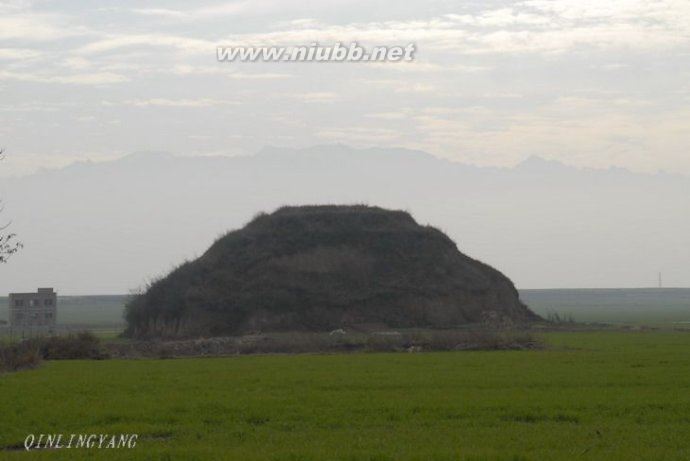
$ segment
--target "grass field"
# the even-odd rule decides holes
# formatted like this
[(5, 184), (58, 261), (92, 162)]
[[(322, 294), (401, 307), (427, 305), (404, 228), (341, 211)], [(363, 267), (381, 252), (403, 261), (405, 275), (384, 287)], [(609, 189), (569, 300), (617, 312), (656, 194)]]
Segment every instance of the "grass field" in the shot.
[(690, 332), (591, 332), (587, 333), (548, 333), (546, 350), (401, 354), (277, 355), (205, 359), (48, 362), (38, 369), (0, 376), (0, 447), (19, 445), (28, 433), (140, 433), (136, 449), (114, 451), (89, 449), (25, 452), (8, 450), (0, 452), (1, 459), (89, 459), (386, 460), (640, 460), (690, 460)]

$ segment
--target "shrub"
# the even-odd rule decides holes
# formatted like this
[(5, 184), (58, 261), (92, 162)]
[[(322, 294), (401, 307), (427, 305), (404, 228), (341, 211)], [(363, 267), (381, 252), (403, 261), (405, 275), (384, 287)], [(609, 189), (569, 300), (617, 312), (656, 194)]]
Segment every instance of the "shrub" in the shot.
[(84, 331), (76, 334), (70, 334), (66, 336), (55, 336), (47, 338), (38, 339), (41, 356), (45, 359), (49, 360), (72, 359), (102, 359), (107, 357), (101, 347), (100, 341), (96, 336), (89, 332)]
[(576, 323), (572, 314), (560, 314), (555, 311), (551, 311), (547, 313), (547, 322), (554, 324), (572, 324)]
[(0, 344), (0, 372), (9, 372), (16, 371), (28, 368), (32, 368), (38, 365), (42, 359), (38, 345), (32, 341), (23, 341), (18, 343)]

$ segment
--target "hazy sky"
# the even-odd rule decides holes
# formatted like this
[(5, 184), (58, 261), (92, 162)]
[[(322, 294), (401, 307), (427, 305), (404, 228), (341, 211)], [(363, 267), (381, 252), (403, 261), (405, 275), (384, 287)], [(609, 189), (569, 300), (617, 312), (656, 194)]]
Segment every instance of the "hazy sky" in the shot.
[[(356, 146), (398, 146), (422, 149), (441, 157), (484, 165), (513, 165), (532, 154), (580, 166), (623, 166), (633, 170), (690, 172), (690, 4), (687, 0), (421, 1), (317, 1), (263, 0), (226, 2), (124, 1), (0, 1), (0, 142), (11, 154), (0, 170), (0, 176), (65, 164), (77, 159), (107, 159), (142, 150), (163, 150), (185, 155), (248, 154), (265, 145), (296, 147), (341, 141)], [(418, 44), (416, 63), (217, 63), (217, 45), (301, 45), (355, 40), (365, 45)]]
[(13, 219), (11, 228), (26, 246), (6, 264), (0, 265), (0, 293), (34, 290), (37, 286), (53, 286), (62, 294), (125, 293), (168, 271), (185, 260), (199, 257), (221, 234), (242, 227), (260, 211), (270, 212), (282, 205), (363, 203), (408, 211), (422, 224), (432, 224), (450, 236), (462, 252), (486, 262), (508, 275), (520, 288), (647, 287), (656, 285), (658, 272), (662, 272), (665, 287), (690, 285), (690, 177), (664, 174), (636, 174), (619, 169), (601, 170), (566, 167), (557, 162), (532, 159), (512, 168), (482, 168), (444, 161), (420, 152), (391, 149), (352, 149), (339, 144), (298, 150), (266, 149), (256, 156), (190, 158), (159, 154), (139, 154), (108, 162), (76, 164), (57, 171), (47, 171), (19, 178), (5, 178), (0, 185), (0, 195), (7, 200), (4, 217)]

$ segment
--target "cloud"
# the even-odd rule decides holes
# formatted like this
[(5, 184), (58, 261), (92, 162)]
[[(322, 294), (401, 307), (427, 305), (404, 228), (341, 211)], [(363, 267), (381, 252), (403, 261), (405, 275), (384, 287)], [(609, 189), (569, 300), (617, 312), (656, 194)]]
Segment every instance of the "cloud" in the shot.
[(544, 15), (517, 11), (512, 8), (501, 8), (499, 9), (485, 11), (475, 15), (470, 15), (446, 14), (445, 18), (450, 19), (453, 23), (478, 27), (504, 27), (518, 25), (523, 26), (528, 25), (533, 26), (538, 25), (543, 26), (551, 23), (550, 18)]
[(262, 72), (253, 73), (243, 72), (239, 72), (235, 71), (227, 74), (227, 77), (232, 79), (247, 80), (270, 80), (290, 78), (293, 76), (290, 74), (284, 73)]
[(88, 29), (82, 26), (71, 24), (65, 16), (61, 15), (47, 14), (21, 11), (19, 12), (0, 13), (0, 40), (21, 40), (29, 42), (42, 42), (55, 40), (89, 33)]
[(188, 21), (199, 20), (228, 16), (232, 16), (255, 10), (258, 2), (240, 1), (224, 3), (206, 7), (187, 9), (145, 8), (137, 8), (130, 10), (134, 13), (147, 16), (151, 16), (169, 19)]
[[(283, 46), (356, 41), (368, 45), (403, 45), (414, 42), (418, 44), (419, 54), (429, 51), (445, 51), (464, 54), (560, 53), (584, 47), (606, 50), (632, 49), (646, 51), (690, 45), (690, 3), (676, 0), (612, 0), (604, 3), (591, 0), (529, 0), (513, 3), (511, 7), (489, 8), (470, 14), (449, 13), (425, 19), (328, 24), (312, 18), (301, 18), (275, 23), (272, 30), (229, 34), (212, 39), (195, 37), (191, 34), (159, 34), (155, 33), (111, 34), (97, 39), (79, 48), (77, 52), (83, 54), (101, 54), (124, 48), (144, 49), (162, 47), (184, 52), (207, 55), (214, 53), (217, 46)], [(186, 10), (154, 8), (134, 9), (135, 14), (168, 18), (202, 21), (227, 15), (235, 15), (253, 10), (249, 2), (233, 2)], [(430, 62), (389, 67), (404, 71), (442, 71)], [(463, 64), (453, 64), (454, 71), (474, 72), (486, 70), (486, 66)], [(259, 2), (258, 7), (266, 7), (270, 2)]]
[(603, 2), (596, 0), (528, 0), (520, 3), (523, 7), (531, 9), (541, 14), (555, 16), (559, 18), (576, 21), (590, 21), (594, 20), (607, 21), (628, 21), (632, 20), (651, 21), (657, 21), (659, 25), (678, 24), (686, 23), (690, 17), (690, 7), (686, 1), (682, 0), (610, 0)]
[(14, 80), (26, 82), (43, 83), (73, 84), (80, 85), (103, 85), (121, 83), (129, 81), (129, 78), (123, 75), (113, 73), (105, 72), (86, 73), (63, 75), (50, 75), (22, 72), (0, 71), (0, 80)]
[(226, 63), (219, 63), (213, 66), (203, 65), (196, 66), (190, 65), (178, 65), (174, 66), (172, 72), (178, 75), (186, 76), (187, 75), (220, 75), (231, 79), (246, 80), (269, 80), (290, 78), (293, 75), (282, 72), (241, 72), (232, 67), (226, 66)]
[[(613, 95), (609, 98), (587, 98), (576, 96), (564, 96), (531, 111), (512, 111), (479, 106), (462, 108), (456, 107), (425, 109), (414, 114), (415, 132), (414, 146), (449, 157), (485, 165), (503, 165), (517, 162), (530, 155), (555, 156), (575, 165), (605, 167), (615, 163), (640, 171), (654, 171), (654, 165), (677, 165), (677, 172), (690, 166), (683, 156), (690, 142), (690, 134), (680, 127), (690, 119), (690, 111), (683, 107), (673, 110), (651, 111), (646, 108), (647, 101), (633, 101)], [(644, 108), (638, 112), (630, 110), (631, 106)]]
[(303, 93), (292, 95), (295, 98), (308, 103), (329, 103), (337, 101), (342, 98), (339, 94), (332, 92), (306, 92), (308, 93)]
[(409, 111), (404, 110), (396, 112), (383, 112), (366, 114), (365, 117), (372, 118), (386, 120), (401, 120), (409, 117)]
[(70, 107), (70, 104), (63, 104), (47, 103), (43, 101), (27, 101), (27, 102), (7, 104), (0, 104), (0, 111), (7, 112), (56, 112), (60, 110), (64, 110), (66, 107)]
[(446, 64), (444, 65), (431, 62), (427, 62), (417, 60), (413, 61), (387, 62), (372, 62), (366, 64), (372, 68), (408, 73), (456, 72), (461, 73), (474, 73), (487, 71), (493, 69), (493, 66), (483, 65), (455, 64)]
[(386, 128), (352, 126), (350, 127), (324, 128), (316, 132), (316, 137), (335, 142), (357, 142), (378, 143), (391, 141), (400, 138), (400, 134), (398, 131)]
[(126, 100), (120, 103), (116, 103), (105, 101), (102, 103), (107, 106), (121, 105), (139, 107), (150, 107), (154, 106), (161, 107), (174, 107), (197, 108), (205, 108), (213, 106), (234, 105), (238, 104), (237, 102), (233, 101), (203, 98), (193, 99), (179, 99), (157, 98), (151, 98), (147, 99), (134, 99)]
[(402, 83), (394, 90), (399, 93), (427, 93), (435, 91), (436, 87), (433, 85), (425, 83), (420, 83), (406, 84)]
[(180, 10), (167, 9), (161, 8), (139, 8), (130, 10), (134, 13), (143, 15), (148, 16), (155, 16), (167, 18), (176, 18), (174, 19), (183, 18), (186, 16), (184, 12)]
[(42, 55), (40, 51), (31, 49), (21, 48), (0, 48), (0, 60), (26, 60), (36, 58)]
[[(395, 20), (377, 20), (381, 15), (342, 1), (302, 6), (295, 0), (222, 1), (187, 3), (136, 3), (136, 11), (127, 6), (78, 9), (59, 2), (0, 1), (0, 85), (3, 97), (1, 110), (22, 112), (1, 127), (3, 138), (16, 139), (22, 149), (38, 152), (40, 143), (30, 136), (38, 129), (50, 143), (74, 150), (75, 134), (68, 129), (76, 114), (95, 114), (104, 128), (81, 138), (78, 148), (136, 150), (141, 142), (165, 146), (160, 127), (175, 123), (203, 131), (195, 108), (210, 110), (210, 123), (235, 123), (244, 131), (237, 148), (249, 152), (258, 144), (289, 134), (294, 142), (303, 144), (323, 139), (387, 145), (398, 143), (454, 157), (482, 163), (507, 164), (531, 153), (619, 160), (618, 164), (641, 165), (645, 156), (653, 162), (687, 168), (688, 137), (683, 130), (690, 117), (680, 109), (690, 101), (690, 90), (684, 78), (690, 57), (690, 3), (684, 0), (524, 0), (493, 2), (451, 2), (431, 0), (433, 7), (410, 4), (401, 9), (391, 0), (381, 5), (396, 9)], [(288, 46), (314, 43), (357, 42), (365, 46), (418, 44), (415, 62), (321, 65), (216, 62), (216, 46)], [(101, 116), (103, 99), (113, 105), (140, 108), (141, 123), (112, 127)], [(22, 82), (31, 82), (46, 105), (27, 103)], [(243, 110), (214, 119), (228, 99), (237, 99)], [(323, 104), (339, 102), (338, 122), (323, 116)], [(80, 91), (77, 99), (63, 85), (91, 85), (99, 91)], [(165, 122), (145, 116), (148, 108), (158, 109)], [(224, 145), (208, 145), (209, 149), (225, 149)], [(53, 104), (74, 103), (67, 109)]]
[(205, 40), (183, 36), (156, 34), (124, 34), (120, 35), (110, 35), (109, 37), (97, 40), (87, 44), (77, 49), (75, 53), (87, 55), (103, 53), (123, 48), (133, 47), (136, 48), (159, 47), (167, 47), (176, 49), (180, 51), (203, 53), (215, 56), (216, 48), (216, 44), (212, 42)]

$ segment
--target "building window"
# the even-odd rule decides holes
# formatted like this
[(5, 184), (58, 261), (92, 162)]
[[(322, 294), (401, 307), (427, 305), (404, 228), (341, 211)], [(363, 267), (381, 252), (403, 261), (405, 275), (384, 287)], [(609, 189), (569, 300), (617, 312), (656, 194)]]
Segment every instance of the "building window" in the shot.
[(15, 301), (15, 307), (22, 307), (24, 303), (23, 304), (23, 300), (18, 299), (16, 300)]
[(45, 319), (48, 320), (52, 319), (53, 315), (52, 313), (48, 312), (49, 313), (45, 313)]
[(47, 306), (52, 306), (53, 304), (53, 300), (51, 299), (45, 299), (44, 301), (44, 305)]

